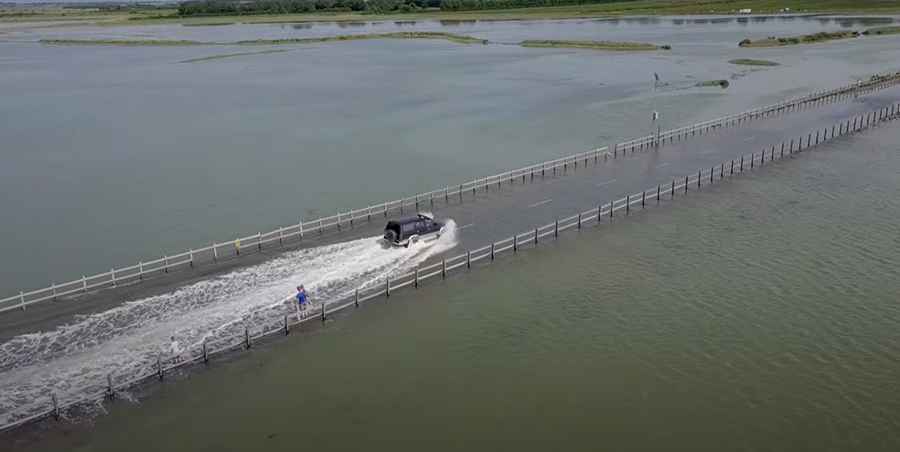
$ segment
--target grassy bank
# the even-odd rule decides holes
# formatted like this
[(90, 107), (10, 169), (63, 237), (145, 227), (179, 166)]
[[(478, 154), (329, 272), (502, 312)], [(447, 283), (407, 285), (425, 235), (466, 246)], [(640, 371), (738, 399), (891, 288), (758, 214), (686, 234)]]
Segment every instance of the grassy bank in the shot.
[(778, 66), (781, 64), (776, 62), (766, 60), (750, 59), (743, 58), (739, 59), (730, 60), (729, 63), (737, 65), (758, 66), (766, 66), (764, 67)]
[(813, 34), (789, 37), (774, 37), (758, 40), (745, 39), (739, 43), (739, 47), (752, 48), (779, 47), (792, 45), (817, 43), (854, 38), (858, 36), (858, 32), (854, 31), (840, 31), (838, 32), (822, 32)]
[(651, 51), (658, 50), (662, 48), (670, 48), (667, 46), (659, 46), (647, 43), (627, 42), (601, 41), (585, 41), (563, 40), (525, 40), (519, 44), (524, 47), (555, 48), (576, 48), (600, 50), (613, 51)]
[(66, 12), (58, 10), (37, 10), (37, 14), (0, 16), (0, 21), (31, 22), (53, 21), (90, 22), (107, 25), (132, 25), (146, 23), (180, 23), (188, 25), (219, 24), (236, 22), (245, 23), (286, 23), (328, 21), (393, 21), (435, 20), (456, 21), (485, 20), (527, 20), (581, 18), (633, 15), (729, 14), (746, 7), (759, 14), (776, 13), (783, 8), (790, 8), (792, 12), (813, 13), (900, 13), (900, 2), (881, 0), (787, 0), (776, 2), (768, 0), (637, 0), (635, 1), (550, 7), (464, 11), (439, 11), (433, 10), (405, 13), (371, 14), (348, 12), (328, 12), (303, 14), (253, 15), (231, 15), (200, 17), (178, 17), (175, 10), (148, 12), (112, 12), (90, 11)]

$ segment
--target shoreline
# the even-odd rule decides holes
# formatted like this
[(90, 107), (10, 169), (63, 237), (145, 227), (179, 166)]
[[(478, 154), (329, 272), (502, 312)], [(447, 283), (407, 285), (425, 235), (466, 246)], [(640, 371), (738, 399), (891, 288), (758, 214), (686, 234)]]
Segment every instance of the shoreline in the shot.
[(402, 13), (396, 12), (381, 14), (358, 12), (325, 12), (277, 14), (221, 14), (178, 16), (175, 9), (117, 12), (50, 10), (23, 14), (14, 10), (0, 10), (0, 28), (5, 24), (39, 24), (49, 22), (61, 22), (56, 26), (65, 26), (76, 23), (109, 26), (160, 24), (193, 26), (250, 24), (355, 22), (404, 21), (491, 22), (541, 20), (567, 20), (576, 19), (589, 20), (616, 19), (632, 17), (723, 17), (746, 18), (773, 17), (795, 17), (825, 15), (882, 16), (889, 15), (900, 15), (900, 4), (887, 6), (880, 2), (869, 0), (831, 7), (802, 9), (782, 11), (762, 1), (741, 6), (751, 8), (755, 14), (739, 14), (732, 4), (724, 0), (714, 0), (700, 4), (689, 4), (659, 0), (636, 0), (605, 3), (543, 7), (454, 11), (434, 9)]

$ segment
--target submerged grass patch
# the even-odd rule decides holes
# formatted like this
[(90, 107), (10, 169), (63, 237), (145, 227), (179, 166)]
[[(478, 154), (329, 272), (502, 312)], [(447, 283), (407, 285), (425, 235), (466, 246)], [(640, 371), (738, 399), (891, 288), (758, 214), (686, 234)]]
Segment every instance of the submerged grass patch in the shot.
[(740, 47), (754, 48), (763, 47), (776, 47), (803, 44), (807, 44), (846, 39), (857, 37), (859, 33), (855, 31), (840, 31), (838, 32), (821, 32), (813, 34), (790, 37), (770, 37), (765, 39), (757, 40), (744, 39), (739, 44)]
[(885, 26), (881, 27), (876, 27), (868, 29), (863, 32), (864, 35), (883, 35), (900, 34), (900, 26)]
[(521, 46), (526, 47), (551, 48), (578, 48), (613, 51), (652, 51), (662, 49), (670, 50), (670, 46), (659, 46), (647, 43), (629, 42), (601, 41), (586, 41), (564, 40), (525, 40), (520, 43)]
[(205, 27), (224, 26), (233, 25), (237, 22), (199, 22), (195, 23), (185, 23), (181, 26), (190, 27)]
[(766, 60), (752, 59), (743, 58), (739, 59), (734, 59), (729, 61), (729, 63), (737, 65), (760, 66), (765, 66), (769, 67), (774, 66), (778, 66), (781, 64), (776, 62)]
[(696, 84), (697, 87), (708, 87), (717, 86), (724, 89), (730, 87), (730, 82), (727, 80), (711, 80), (707, 81), (701, 81)]
[(246, 52), (225, 54), (215, 55), (204, 57), (188, 59), (188, 60), (179, 61), (179, 63), (192, 63), (199, 62), (222, 59), (243, 56), (268, 54), (288, 52), (291, 50), (287, 49), (271, 49), (269, 50), (260, 51), (252, 52)]

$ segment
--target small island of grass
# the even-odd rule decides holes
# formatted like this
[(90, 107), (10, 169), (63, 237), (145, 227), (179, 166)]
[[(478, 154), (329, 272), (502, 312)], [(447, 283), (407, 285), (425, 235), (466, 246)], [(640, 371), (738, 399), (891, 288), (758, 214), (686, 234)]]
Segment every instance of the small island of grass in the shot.
[(631, 42), (597, 41), (552, 40), (525, 40), (519, 44), (524, 47), (551, 48), (577, 48), (612, 51), (653, 51), (661, 49), (670, 50), (671, 46), (659, 46), (647, 43)]
[(275, 45), (320, 43), (340, 41), (368, 40), (383, 39), (441, 39), (460, 44), (488, 44), (487, 40), (468, 36), (442, 32), (391, 32), (385, 33), (342, 35), (325, 37), (305, 38), (266, 39), (239, 41), (234, 44), (241, 45)]
[(183, 40), (129, 40), (107, 39), (43, 39), (38, 42), (43, 44), (56, 45), (82, 45), (115, 46), (179, 46), (206, 45), (212, 44), (197, 41)]
[(802, 44), (807, 44), (846, 39), (857, 37), (859, 33), (855, 31), (840, 31), (838, 32), (822, 32), (806, 35), (790, 37), (771, 37), (759, 40), (755, 40), (745, 39), (739, 43), (740, 47), (752, 48), (771, 47), (777, 47)]
[(734, 59), (729, 61), (729, 63), (737, 65), (758, 66), (770, 67), (774, 66), (778, 66), (781, 64), (776, 62), (766, 60), (752, 59), (742, 58), (740, 59)]
[(488, 40), (442, 32), (391, 32), (387, 33), (344, 35), (309, 38), (265, 39), (239, 41), (235, 42), (207, 42), (184, 40), (127, 40), (105, 39), (46, 39), (39, 41), (44, 44), (55, 45), (98, 45), (121, 46), (178, 46), (201, 45), (213, 46), (224, 45), (240, 45), (244, 46), (257, 45), (280, 45), (303, 44), (362, 40), (391, 39), (441, 39), (460, 44), (487, 44)]

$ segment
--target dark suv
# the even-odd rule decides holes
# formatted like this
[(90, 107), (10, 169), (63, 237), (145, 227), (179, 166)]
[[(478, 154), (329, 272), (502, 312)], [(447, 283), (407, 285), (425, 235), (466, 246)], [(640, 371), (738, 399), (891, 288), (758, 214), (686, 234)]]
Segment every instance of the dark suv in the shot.
[(385, 228), (384, 237), (384, 241), (390, 245), (408, 247), (411, 243), (415, 243), (419, 241), (428, 241), (436, 239), (443, 233), (444, 224), (436, 221), (430, 216), (423, 214), (416, 215), (418, 216), (389, 221)]

